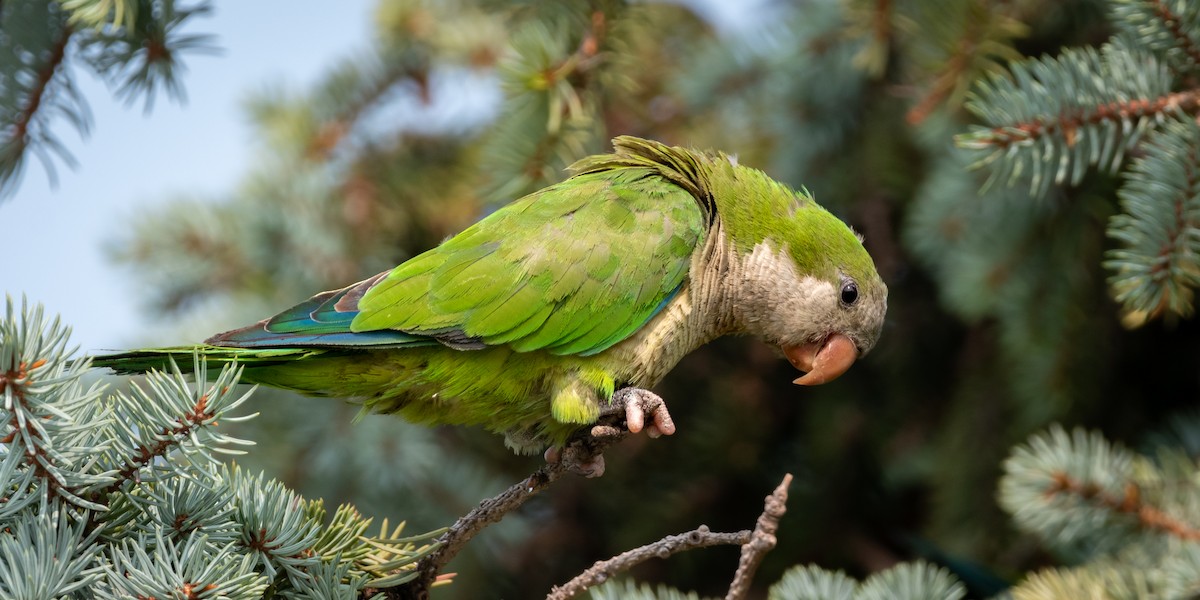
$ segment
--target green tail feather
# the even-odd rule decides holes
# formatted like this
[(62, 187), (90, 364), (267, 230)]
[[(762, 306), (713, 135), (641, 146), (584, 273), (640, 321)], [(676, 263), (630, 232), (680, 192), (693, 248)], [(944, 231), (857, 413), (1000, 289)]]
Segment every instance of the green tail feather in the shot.
[(234, 348), (205, 345), (197, 345), (138, 350), (92, 357), (93, 367), (109, 368), (118, 374), (134, 374), (143, 373), (155, 369), (169, 371), (172, 358), (182, 372), (193, 371), (195, 355), (204, 358), (209, 367), (235, 363), (251, 368), (273, 366), (322, 355), (328, 354), (329, 350), (313, 348)]
[(138, 350), (99, 356), (92, 358), (92, 366), (111, 369), (118, 374), (138, 374), (153, 370), (170, 371), (172, 359), (181, 372), (188, 373), (194, 371), (197, 356), (206, 360), (209, 375), (215, 377), (222, 365), (235, 364), (244, 369), (240, 381), (294, 391), (312, 396), (352, 398), (376, 395), (390, 388), (395, 378), (397, 367), (386, 353), (367, 353), (357, 350), (322, 348), (242, 348), (196, 345)]

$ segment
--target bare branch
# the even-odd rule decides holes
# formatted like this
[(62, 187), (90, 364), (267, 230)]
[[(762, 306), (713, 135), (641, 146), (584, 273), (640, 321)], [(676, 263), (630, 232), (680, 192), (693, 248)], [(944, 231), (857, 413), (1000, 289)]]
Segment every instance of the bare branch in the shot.
[(746, 597), (754, 575), (765, 554), (775, 547), (777, 539), (775, 533), (778, 529), (780, 519), (786, 511), (787, 491), (793, 478), (790, 473), (785, 475), (782, 481), (772, 494), (766, 497), (764, 511), (758, 518), (755, 529), (749, 541), (743, 545), (739, 565), (725, 600), (740, 600)]
[(592, 566), (565, 584), (553, 588), (546, 600), (564, 600), (572, 597), (595, 585), (602, 583), (615, 574), (627, 570), (640, 563), (653, 558), (666, 558), (676, 553), (691, 549), (721, 545), (742, 545), (751, 541), (751, 532), (747, 530), (731, 533), (715, 533), (710, 531), (707, 526), (702, 525), (696, 529), (682, 534), (668, 536), (656, 542), (625, 552), (607, 560), (598, 561)]
[(528, 477), (496, 496), (485, 500), (468, 514), (458, 519), (437, 541), (438, 549), (420, 561), (417, 567), (418, 577), (403, 586), (387, 591), (388, 598), (426, 600), (439, 572), (473, 537), (488, 526), (497, 522), (567, 473), (588, 471), (587, 465), (600, 456), (605, 449), (626, 437), (627, 433), (605, 422), (583, 431), (572, 438), (562, 450), (558, 461), (544, 465)]

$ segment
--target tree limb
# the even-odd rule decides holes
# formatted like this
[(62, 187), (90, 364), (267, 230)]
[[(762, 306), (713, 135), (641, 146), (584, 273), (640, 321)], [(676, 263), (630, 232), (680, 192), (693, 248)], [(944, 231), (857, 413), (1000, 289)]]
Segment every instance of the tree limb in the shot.
[(782, 481), (772, 494), (766, 497), (764, 511), (758, 518), (755, 529), (749, 541), (743, 545), (739, 565), (730, 588), (725, 600), (740, 600), (746, 597), (754, 575), (765, 554), (775, 547), (777, 540), (775, 533), (778, 529), (780, 519), (786, 511), (787, 491), (793, 478), (790, 473), (785, 475)]
[(440, 570), (477, 534), (488, 526), (497, 522), (567, 473), (588, 471), (587, 465), (600, 456), (603, 451), (629, 435), (624, 430), (604, 422), (573, 436), (562, 450), (558, 461), (544, 465), (528, 477), (494, 497), (486, 499), (465, 516), (461, 517), (437, 540), (438, 549), (418, 562), (418, 577), (402, 586), (386, 592), (389, 599), (413, 599), (426, 600)]
[(567, 600), (595, 585), (602, 583), (615, 574), (627, 570), (640, 563), (653, 558), (666, 558), (676, 553), (691, 549), (721, 545), (741, 545), (751, 541), (751, 532), (747, 530), (731, 533), (715, 533), (710, 531), (707, 526), (701, 525), (697, 529), (684, 533), (665, 537), (658, 541), (620, 554), (608, 560), (598, 561), (592, 566), (565, 584), (552, 589), (546, 600)]

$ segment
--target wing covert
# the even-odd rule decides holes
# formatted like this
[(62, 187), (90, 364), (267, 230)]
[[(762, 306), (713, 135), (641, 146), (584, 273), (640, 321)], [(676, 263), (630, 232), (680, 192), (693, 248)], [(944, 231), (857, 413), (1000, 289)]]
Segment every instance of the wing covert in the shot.
[(557, 354), (593, 355), (628, 337), (653, 317), (677, 293), (686, 280), (691, 255), (705, 233), (705, 217), (695, 198), (687, 191), (655, 175), (650, 169), (628, 168), (579, 175), (507, 205), (441, 245), (402, 264), (377, 281), (361, 297), (349, 329), (357, 333), (387, 330), (437, 338), (454, 346), (473, 347), (506, 344), (519, 351), (545, 350)]

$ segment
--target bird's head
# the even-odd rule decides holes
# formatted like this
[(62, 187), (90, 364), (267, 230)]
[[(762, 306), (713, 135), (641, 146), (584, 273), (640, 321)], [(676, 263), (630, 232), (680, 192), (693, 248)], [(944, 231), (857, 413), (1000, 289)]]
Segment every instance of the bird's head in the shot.
[(805, 374), (794, 381), (801, 385), (817, 385), (836, 379), (873, 348), (881, 332), (887, 305), (887, 289), (857, 234), (805, 194), (774, 182), (759, 172), (742, 167), (733, 168), (740, 192), (761, 195), (754, 201), (722, 202), (720, 194), (716, 196), (725, 231), (737, 257), (736, 278), (740, 328), (782, 348), (789, 361)]

